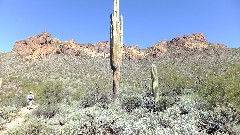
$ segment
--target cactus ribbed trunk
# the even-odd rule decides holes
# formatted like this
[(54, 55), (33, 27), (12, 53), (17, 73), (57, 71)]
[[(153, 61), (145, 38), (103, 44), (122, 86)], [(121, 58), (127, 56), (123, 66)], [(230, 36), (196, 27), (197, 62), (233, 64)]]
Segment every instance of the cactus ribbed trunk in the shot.
[(2, 78), (0, 78), (0, 89), (2, 86)]
[(151, 72), (152, 84), (152, 91), (154, 95), (155, 105), (155, 109), (156, 109), (158, 101), (159, 101), (159, 94), (158, 85), (158, 81), (157, 68), (155, 64), (154, 65), (153, 63)]
[(111, 68), (113, 72), (113, 98), (115, 102), (118, 99), (120, 91), (120, 68), (122, 61), (122, 56), (123, 38), (123, 17), (119, 15), (119, 0), (113, 0), (114, 4), (114, 10), (112, 14), (111, 13), (111, 17), (110, 36), (110, 62)]

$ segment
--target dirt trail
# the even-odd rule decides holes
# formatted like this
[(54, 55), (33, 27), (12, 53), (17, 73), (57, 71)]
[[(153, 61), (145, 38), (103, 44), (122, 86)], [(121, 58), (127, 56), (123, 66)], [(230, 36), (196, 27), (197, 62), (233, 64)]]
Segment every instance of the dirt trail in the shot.
[(14, 119), (10, 122), (3, 125), (3, 130), (0, 130), (0, 135), (6, 134), (8, 130), (9, 130), (17, 126), (21, 125), (24, 121), (24, 117), (28, 114), (30, 113), (38, 107), (38, 106), (37, 104), (33, 104), (32, 109), (30, 109), (30, 110), (26, 107), (21, 108), (19, 112), (17, 114), (16, 118)]

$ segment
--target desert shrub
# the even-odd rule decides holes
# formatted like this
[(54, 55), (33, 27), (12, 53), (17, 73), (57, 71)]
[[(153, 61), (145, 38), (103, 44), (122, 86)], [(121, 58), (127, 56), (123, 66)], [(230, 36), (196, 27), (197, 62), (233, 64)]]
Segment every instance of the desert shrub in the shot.
[(239, 88), (240, 88), (239, 82), (240, 76), (240, 64), (231, 64), (233, 65), (229, 65), (229, 67), (224, 73), (220, 74), (216, 74), (206, 73), (204, 77), (203, 76), (199, 85), (197, 85), (197, 89), (198, 93), (206, 103), (206, 105), (202, 107), (205, 109), (205, 113), (202, 113), (200, 119), (199, 117), (201, 124), (200, 123), (202, 130), (203, 130), (208, 133), (224, 133), (231, 134), (234, 132), (235, 134), (240, 132), (238, 129), (239, 129), (239, 123), (240, 117), (239, 119), (240, 92)]
[(132, 112), (132, 110), (133, 110), (140, 107), (142, 105), (142, 101), (141, 97), (140, 97), (137, 95), (133, 93), (125, 93), (127, 94), (123, 94), (121, 97), (121, 104), (122, 108), (128, 112)]
[(159, 87), (161, 91), (162, 95), (167, 95), (171, 96), (174, 95), (178, 95), (183, 94), (185, 89), (187, 89), (191, 88), (193, 83), (192, 79), (188, 77), (183, 75), (175, 66), (163, 66), (165, 65), (158, 67), (159, 83)]
[(154, 97), (152, 92), (148, 89), (146, 90), (142, 93), (142, 108), (144, 108), (148, 109), (149, 113), (150, 112), (154, 111), (155, 105)]
[(45, 104), (53, 104), (61, 102), (65, 97), (63, 93), (64, 88), (63, 87), (63, 83), (60, 81), (48, 81), (41, 84), (41, 91), (39, 93), (38, 97), (41, 102)]
[(20, 126), (10, 130), (9, 132), (8, 130), (8, 134), (11, 135), (39, 135), (54, 134), (54, 130), (41, 119), (39, 119), (35, 117), (31, 118), (25, 122), (25, 123)]
[(85, 92), (84, 89), (80, 88), (78, 88), (75, 93), (74, 91), (71, 95), (72, 99), (76, 101), (78, 101), (82, 99), (84, 95)]
[(11, 105), (7, 106), (1, 106), (0, 111), (0, 124), (1, 124), (11, 121), (13, 117), (14, 118), (16, 116), (16, 112), (18, 111), (16, 107), (17, 106)]
[(10, 121), (15, 117), (17, 112), (18, 112), (19, 108), (20, 108), (27, 105), (26, 97), (23, 94), (16, 92), (16, 90), (9, 89), (8, 92), (4, 93), (5, 94), (0, 94), (0, 124), (2, 124)]
[(199, 86), (198, 84), (196, 88), (198, 92), (198, 93), (202, 98), (206, 100), (208, 104), (207, 104), (206, 108), (209, 109), (210, 109), (214, 106), (218, 105), (222, 106), (226, 106), (227, 103), (231, 103), (235, 107), (239, 109), (240, 103), (240, 64), (233, 64), (235, 65), (231, 65), (227, 71), (223, 74), (219, 75), (211, 74), (206, 74), (205, 76), (205, 80), (204, 78)]
[(141, 99), (142, 99), (141, 103), (141, 107), (144, 108), (148, 109), (150, 111), (148, 112), (163, 111), (177, 103), (178, 99), (178, 97), (176, 96), (167, 96), (169, 95), (160, 96), (158, 103), (155, 105), (154, 97), (151, 91), (147, 90), (145, 91), (143, 91), (145, 92), (141, 94)]
[[(13, 88), (7, 89), (4, 90), (8, 91), (3, 94), (5, 95), (0, 95), (1, 101), (2, 101), (0, 104), (14, 104), (18, 108), (24, 107), (28, 105), (27, 100), (27, 96), (29, 93), (29, 91), (31, 91), (35, 94), (33, 95), (40, 95), (38, 94), (41, 90), (41, 86), (39, 83), (41, 82), (34, 82), (37, 80), (30, 78), (32, 79), (21, 77), (14, 77), (10, 76), (9, 78), (8, 76), (8, 82), (7, 82), (10, 87), (14, 87)], [(40, 97), (36, 96), (35, 98), (36, 100)]]
[(60, 112), (58, 105), (62, 100), (66, 98), (67, 97), (64, 97), (63, 85), (62, 82), (58, 81), (48, 81), (41, 84), (40, 85), (40, 91), (39, 91), (37, 96), (36, 96), (41, 104), (34, 113), (35, 115), (39, 117), (50, 118), (54, 117), (56, 114)]
[(8, 88), (16, 89), (14, 90), (16, 91), (20, 91), (24, 94), (28, 94), (29, 91), (34, 91), (32, 92), (39, 91), (40, 87), (39, 83), (43, 82), (38, 79), (33, 78), (29, 77), (19, 76), (10, 76), (5, 79), (4, 84), (8, 86)]
[(234, 107), (238, 108), (239, 110), (240, 108), (240, 88), (239, 90), (240, 86), (240, 64), (235, 64), (231, 65), (229, 69), (227, 71), (223, 76), (223, 80), (225, 92), (226, 93), (225, 96), (226, 102), (228, 102), (234, 105)]
[(224, 97), (223, 99), (225, 92), (224, 94), (224, 90), (223, 83), (218, 79), (221, 79), (217, 77), (219, 76), (209, 76), (204, 82), (200, 87), (199, 85), (198, 92), (207, 102), (207, 106), (206, 106), (207, 108), (205, 109), (211, 109), (212, 106), (216, 106), (216, 104), (221, 104), (221, 106), (224, 101)]
[[(15, 91), (17, 90), (9, 89), (7, 93), (6, 91), (5, 93), (0, 95), (0, 100), (1, 98), (0, 103), (0, 105), (3, 106), (7, 106), (11, 104), (17, 105), (16, 106), (18, 109), (21, 104), (20, 101), (21, 103), (24, 98), (22, 94), (17, 92)], [(26, 98), (25, 99), (26, 101)]]
[(34, 111), (34, 114), (39, 117), (49, 118), (53, 118), (56, 114), (60, 113), (60, 110), (57, 104), (56, 104), (50, 103), (52, 104), (44, 104), (38, 107), (37, 110)]
[[(108, 133), (113, 134), (153, 134), (157, 133), (156, 129), (160, 126), (160, 129), (169, 128), (170, 121), (168, 120), (163, 120), (161, 116), (161, 115), (156, 114), (147, 112), (147, 110), (142, 108), (137, 108), (133, 110), (132, 111), (131, 115), (124, 110), (120, 107), (115, 105), (116, 104), (110, 104), (108, 109), (101, 108), (96, 106), (85, 108), (77, 111), (73, 110), (68, 116), (67, 121), (63, 129), (60, 130), (61, 134), (104, 134)], [(164, 132), (159, 132), (162, 133)]]
[(96, 104), (97, 104), (102, 107), (105, 108), (107, 108), (109, 103), (111, 102), (110, 96), (106, 93), (100, 90), (98, 86), (96, 85), (94, 89), (91, 90), (86, 92), (83, 97), (80, 101), (81, 101), (80, 106), (84, 108), (91, 107), (95, 105)]
[(97, 101), (97, 105), (103, 108), (107, 109), (109, 105), (112, 101), (111, 96), (110, 98), (110, 94), (105, 93), (107, 92), (102, 92), (100, 97)]
[[(113, 125), (115, 118), (118, 115), (115, 115), (117, 110), (113, 109), (114, 110), (110, 109), (111, 110), (107, 111), (109, 109), (105, 109), (96, 105), (92, 107), (83, 108), (79, 110), (79, 108), (73, 107), (69, 108), (68, 106), (66, 109), (63, 109), (68, 112), (68, 114), (66, 118), (65, 116), (66, 122), (63, 128), (58, 131), (57, 134), (94, 134), (109, 133), (116, 134), (117, 132), (112, 125)], [(116, 116), (111, 116), (114, 115)]]
[(17, 110), (22, 107), (25, 107), (27, 104), (26, 96), (22, 93), (18, 92), (15, 90), (9, 89), (8, 92), (0, 95), (0, 106), (2, 107), (6, 106), (4, 107), (11, 106), (15, 106)]
[(155, 111), (163, 111), (167, 109), (168, 108), (169, 108), (175, 104), (176, 102), (174, 98), (175, 97), (166, 96), (162, 96), (161, 98), (160, 96), (159, 102), (155, 105), (156, 107), (155, 106)]
[(198, 124), (198, 126), (201, 132), (203, 131), (209, 134), (231, 134), (235, 134), (240, 132), (239, 128), (236, 131), (236, 129), (232, 128), (237, 125), (240, 127), (239, 122), (240, 122), (239, 115), (239, 111), (236, 110), (232, 105), (228, 104), (228, 106), (223, 108), (219, 106), (213, 108), (215, 109), (211, 110), (200, 112), (200, 116)]
[(13, 102), (18, 108), (25, 107), (29, 104), (28, 103), (25, 95), (18, 93), (15, 98), (15, 101)]

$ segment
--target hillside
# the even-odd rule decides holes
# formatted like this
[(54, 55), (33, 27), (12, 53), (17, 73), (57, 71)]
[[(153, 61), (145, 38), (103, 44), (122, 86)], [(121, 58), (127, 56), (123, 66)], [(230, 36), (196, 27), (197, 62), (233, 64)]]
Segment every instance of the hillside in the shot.
[[(58, 39), (53, 39), (49, 33), (44, 32), (38, 35), (30, 37), (25, 40), (17, 41), (15, 44), (12, 52), (0, 54), (1, 70), (0, 75), (3, 79), (2, 87), (0, 89), (0, 130), (5, 130), (4, 124), (10, 122), (15, 118), (17, 113), (22, 107), (26, 107), (26, 96), (30, 90), (36, 95), (36, 103), (40, 105), (33, 113), (25, 116), (25, 120), (23, 124), (8, 131), (8, 134), (126, 134), (201, 134), (205, 133), (212, 134), (239, 134), (240, 124), (239, 106), (240, 96), (239, 92), (240, 68), (240, 49), (226, 48), (225, 45), (209, 43), (202, 34), (193, 34), (175, 38), (170, 41), (161, 41), (152, 46), (145, 49), (141, 49), (136, 46), (124, 46), (123, 64), (121, 68), (121, 96), (119, 105), (116, 105), (111, 102), (112, 92), (112, 72), (109, 63), (109, 42), (105, 41), (94, 44), (85, 44), (77, 43), (73, 40), (67, 41), (62, 41)], [(151, 66), (154, 62), (157, 66), (159, 79), (160, 101), (158, 105), (159, 110), (154, 110), (153, 99), (151, 92)]]

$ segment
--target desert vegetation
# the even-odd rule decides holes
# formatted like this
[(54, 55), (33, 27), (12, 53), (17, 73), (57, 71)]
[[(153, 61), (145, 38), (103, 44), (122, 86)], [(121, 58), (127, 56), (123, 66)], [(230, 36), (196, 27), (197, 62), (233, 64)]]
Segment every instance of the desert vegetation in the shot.
[[(0, 90), (0, 127), (4, 129), (3, 125), (16, 117), (19, 109), (27, 105), (26, 98), (29, 91), (33, 92), (35, 96), (35, 103), (40, 105), (32, 114), (27, 115), (23, 124), (8, 131), (8, 135), (25, 134), (105, 134), (184, 134), (240, 134), (240, 53), (239, 49), (218, 49), (209, 47), (209, 49), (197, 51), (191, 50), (178, 50), (178, 56), (175, 55), (176, 50), (173, 46), (169, 51), (158, 57), (154, 58), (152, 57), (140, 59), (123, 59), (121, 70), (121, 92), (119, 96), (120, 103), (117, 106), (112, 99), (112, 73), (108, 58), (103, 58), (99, 57), (93, 58), (86, 55), (73, 56), (64, 54), (60, 54), (50, 55), (43, 59), (26, 61), (19, 55), (13, 52), (7, 53), (0, 55), (1, 65), (0, 77), (2, 78), (2, 86)], [(156, 65), (157, 73), (159, 95), (157, 103), (151, 87), (151, 72), (153, 63)]]

